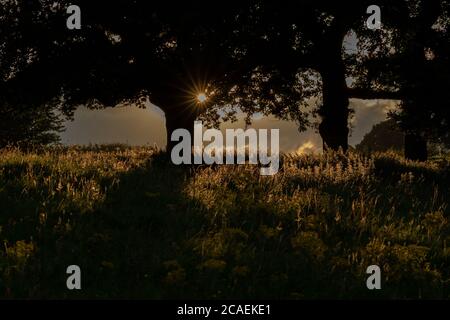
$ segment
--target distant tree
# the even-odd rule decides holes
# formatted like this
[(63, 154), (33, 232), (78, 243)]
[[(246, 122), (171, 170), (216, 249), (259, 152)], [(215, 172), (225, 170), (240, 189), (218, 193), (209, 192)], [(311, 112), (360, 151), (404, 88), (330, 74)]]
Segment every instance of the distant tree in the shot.
[(402, 151), (404, 146), (404, 134), (396, 125), (395, 121), (391, 120), (387, 120), (374, 125), (370, 132), (366, 134), (361, 142), (356, 146), (356, 150), (360, 152), (368, 153), (375, 152), (383, 152), (389, 150)]
[(54, 106), (50, 105), (45, 105), (38, 108), (30, 108), (27, 106), (9, 106), (3, 103), (0, 107), (0, 148), (10, 145), (23, 147), (37, 145), (46, 145), (56, 143), (60, 141), (59, 133), (63, 131), (63, 124), (64, 118)]

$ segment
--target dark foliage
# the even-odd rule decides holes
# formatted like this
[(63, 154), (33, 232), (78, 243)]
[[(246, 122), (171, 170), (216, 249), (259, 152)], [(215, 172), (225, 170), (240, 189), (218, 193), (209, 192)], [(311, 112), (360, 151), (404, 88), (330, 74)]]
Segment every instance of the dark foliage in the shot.
[(381, 152), (391, 150), (398, 151), (402, 151), (404, 146), (404, 134), (395, 126), (395, 122), (392, 120), (387, 120), (373, 126), (372, 130), (364, 136), (363, 140), (356, 146), (356, 150), (362, 152), (366, 153), (377, 152)]
[(25, 147), (39, 145), (46, 145), (56, 143), (60, 141), (59, 133), (63, 130), (63, 123), (64, 119), (58, 110), (51, 105), (44, 105), (38, 108), (30, 108), (26, 106), (9, 106), (5, 104), (0, 105), (0, 148), (7, 146), (7, 145)]

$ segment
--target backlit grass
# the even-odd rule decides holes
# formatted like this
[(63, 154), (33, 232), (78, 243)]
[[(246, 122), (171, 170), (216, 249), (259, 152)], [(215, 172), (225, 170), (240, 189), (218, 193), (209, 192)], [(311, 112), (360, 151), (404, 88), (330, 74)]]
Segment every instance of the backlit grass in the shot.
[[(355, 154), (297, 155), (283, 156), (280, 172), (272, 177), (260, 176), (257, 166), (172, 166), (165, 154), (151, 148), (118, 146), (92, 146), (47, 149), (24, 152), (14, 149), (0, 150), (0, 296), (7, 298), (287, 298), (450, 298), (449, 163), (441, 159), (422, 164), (406, 161), (395, 154), (380, 154), (367, 157)], [(80, 265), (82, 272), (82, 291), (69, 291), (66, 287), (66, 267), (72, 264)], [(382, 271), (382, 290), (370, 291), (366, 288), (366, 267), (378, 264)]]

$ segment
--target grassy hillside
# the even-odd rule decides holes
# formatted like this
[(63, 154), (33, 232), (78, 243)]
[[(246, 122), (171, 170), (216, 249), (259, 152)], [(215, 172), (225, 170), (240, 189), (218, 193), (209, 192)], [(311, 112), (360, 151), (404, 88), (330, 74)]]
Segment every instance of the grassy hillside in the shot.
[[(165, 156), (151, 148), (101, 147), (48, 149), (24, 153), (17, 150), (0, 150), (0, 298), (101, 298), (108, 297), (133, 298), (450, 298), (450, 177), (448, 161), (435, 161), (422, 164), (406, 161), (395, 155), (381, 154), (369, 158), (356, 155), (331, 154), (322, 156), (285, 156), (279, 173), (272, 177), (261, 177), (256, 166), (177, 167), (169, 164)], [(73, 264), (80, 265), (82, 272), (82, 291), (69, 291), (66, 287), (66, 267)], [(382, 290), (369, 291), (366, 287), (366, 268), (374, 263), (382, 268)]]

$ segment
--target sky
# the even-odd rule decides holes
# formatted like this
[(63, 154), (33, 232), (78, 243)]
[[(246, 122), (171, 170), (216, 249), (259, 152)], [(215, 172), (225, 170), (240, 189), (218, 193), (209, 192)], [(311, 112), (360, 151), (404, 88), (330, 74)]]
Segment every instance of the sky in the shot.
[[(140, 109), (132, 106), (111, 108), (100, 110), (89, 110), (85, 108), (79, 108), (75, 114), (74, 121), (66, 122), (66, 131), (61, 134), (62, 142), (69, 145), (78, 144), (96, 144), (123, 143), (131, 145), (156, 145), (161, 148), (165, 147), (166, 136), (164, 115), (160, 109), (151, 105), (145, 109)], [(300, 133), (295, 122), (279, 120), (273, 117), (262, 117), (253, 121), (252, 128), (280, 129), (280, 152), (320, 152), (322, 145), (321, 137), (312, 129)], [(393, 101), (385, 100), (362, 100), (351, 99), (350, 107), (356, 111), (351, 122), (352, 128), (349, 143), (354, 146), (360, 142), (365, 134), (369, 132), (374, 125), (386, 119), (387, 111), (396, 106)], [(235, 123), (226, 123), (222, 125), (222, 129), (229, 128), (246, 128), (242, 119)]]

